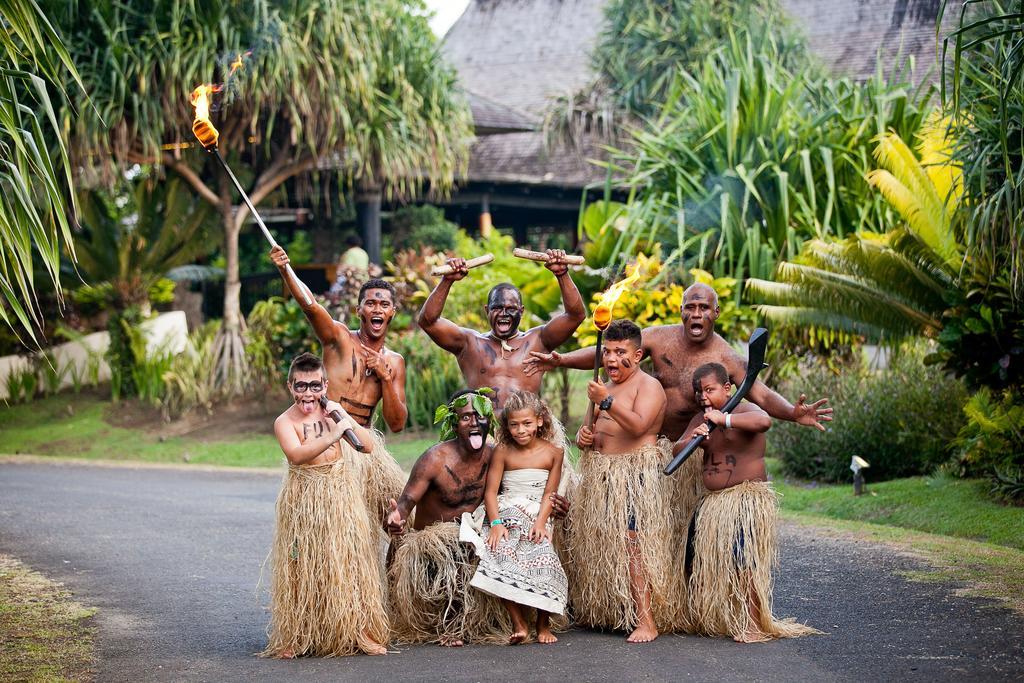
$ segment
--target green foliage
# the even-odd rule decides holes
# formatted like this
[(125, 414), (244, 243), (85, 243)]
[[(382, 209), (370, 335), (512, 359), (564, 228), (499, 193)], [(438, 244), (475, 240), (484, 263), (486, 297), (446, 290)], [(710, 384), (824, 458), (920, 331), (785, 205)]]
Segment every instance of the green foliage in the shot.
[(313, 259), (314, 247), (307, 231), (301, 230), (296, 230), (285, 248), (292, 263), (298, 265), (310, 263)]
[(148, 293), (148, 298), (151, 304), (155, 306), (173, 303), (174, 299), (174, 291), (176, 284), (173, 280), (163, 277), (154, 282), (149, 288)]
[(247, 319), (248, 333), (246, 350), (253, 372), (271, 385), (283, 384), (292, 359), (305, 351), (320, 356), (320, 345), (298, 302), (291, 298), (286, 301), (278, 296), (256, 303)]
[(387, 342), (388, 348), (402, 355), (406, 363), (407, 372), (405, 388), (408, 412), (408, 427), (425, 430), (433, 428), (436, 406), (446, 403), (451, 395), (465, 384), (454, 356), (440, 348), (424, 337), (422, 332), (416, 330), (405, 333), (389, 335)]
[(495, 427), (494, 413), (492, 402), (486, 395), (494, 392), (491, 388), (481, 387), (468, 394), (463, 394), (449, 403), (445, 403), (437, 407), (434, 416), (434, 424), (440, 424), (440, 441), (446, 441), (455, 438), (458, 419), (457, 411), (471, 404), (473, 411), (488, 420), (488, 435), (493, 434)]
[(166, 418), (176, 417), (199, 408), (211, 411), (214, 401), (222, 392), (217, 383), (215, 370), (217, 359), (215, 352), (217, 334), (221, 325), (220, 321), (209, 321), (191, 333), (185, 351), (175, 356), (161, 376), (165, 386), (161, 404), (162, 412)]
[(107, 281), (95, 285), (85, 284), (77, 288), (71, 292), (71, 298), (77, 311), (82, 315), (91, 316), (109, 308), (113, 304), (114, 294), (113, 285)]
[(992, 481), (994, 490), (1009, 499), (1019, 501), (1024, 500), (1020, 471), (1024, 466), (1024, 401), (1018, 393), (1008, 389), (996, 395), (986, 386), (974, 394), (962, 409), (968, 419), (954, 441), (961, 476), (985, 476)]
[(822, 365), (809, 368), (795, 378), (780, 385), (782, 395), (794, 396), (804, 393), (829, 397), (838, 417), (824, 433), (790, 423), (776, 422), (768, 435), (769, 448), (783, 460), (785, 472), (802, 478), (833, 482), (849, 481), (852, 476), (849, 467), (851, 456), (858, 455), (870, 462), (869, 478), (874, 481), (928, 473), (949, 459), (948, 446), (963, 423), (962, 407), (966, 399), (966, 393), (961, 383), (934, 367), (925, 366), (922, 361), (925, 350), (920, 345), (903, 348), (890, 359), (888, 367), (882, 370), (871, 369), (861, 362), (846, 368), (837, 375)]
[(5, 386), (7, 393), (7, 402), (13, 404), (31, 401), (35, 396), (38, 384), (38, 376), (37, 369), (33, 363), (24, 366), (13, 368), (5, 378)]
[(160, 182), (150, 178), (140, 178), (115, 196), (99, 190), (84, 191), (80, 196), (82, 230), (75, 234), (75, 244), (79, 259), (79, 268), (89, 284), (112, 283), (112, 305), (117, 309), (150, 305), (149, 295), (155, 286), (157, 295), (166, 298), (167, 283), (160, 283), (165, 273), (172, 268), (192, 262), (196, 257), (208, 254), (211, 250), (209, 238), (213, 213), (210, 206), (197, 199), (183, 181), (175, 180)]
[(445, 219), (443, 209), (429, 205), (415, 206), (409, 205), (398, 208), (392, 215), (390, 223), (391, 244), (401, 245), (403, 249), (419, 250), (426, 247), (438, 252), (452, 251), (455, 247), (459, 229), (457, 225)]
[(872, 138), (890, 128), (910, 133), (921, 123), (925, 94), (911, 94), (896, 74), (890, 82), (879, 76), (864, 84), (816, 76), (813, 67), (786, 68), (785, 45), (770, 31), (760, 36), (733, 34), (692, 73), (680, 73), (655, 120), (633, 134), (633, 147), (619, 152), (615, 162), (638, 197), (629, 204), (627, 219), (630, 230), (655, 230), (659, 239), (670, 244), (681, 223), (691, 241), (682, 255), (683, 264), (742, 281), (749, 277), (770, 278), (779, 259), (793, 259), (805, 239), (834, 237), (884, 224), (888, 214), (884, 201), (872, 195), (863, 177), (871, 167)]
[[(45, 323), (37, 299), (37, 284), (44, 283), (53, 287), (60, 299), (60, 253), (72, 243), (71, 220), (75, 212), (71, 165), (62, 128), (55, 110), (67, 94), (65, 87), (71, 81), (81, 88), (80, 97), (87, 98), (80, 77), (64, 44), (45, 14), (33, 0), (9, 0), (0, 5), (0, 119), (0, 321), (19, 336), (23, 334), (37, 347), (39, 343), (37, 332)], [(83, 100), (83, 109), (90, 106)]]
[(990, 0), (962, 4), (958, 29), (948, 38), (945, 47), (943, 92), (954, 121), (953, 137), (957, 142), (954, 158), (963, 165), (965, 193), (969, 199), (961, 208), (960, 219), (969, 251), (983, 265), (981, 277), (985, 278), (986, 270), (1005, 276), (1018, 307), (1024, 296), (1024, 151), (1021, 144), (1024, 133), (1024, 17), (1019, 2)]
[(109, 318), (107, 331), (110, 337), (110, 341), (106, 356), (111, 372), (111, 397), (115, 401), (137, 395), (133, 370), (137, 363), (144, 362), (146, 357), (146, 344), (144, 335), (138, 326), (143, 319), (137, 307), (132, 307), (115, 313)]

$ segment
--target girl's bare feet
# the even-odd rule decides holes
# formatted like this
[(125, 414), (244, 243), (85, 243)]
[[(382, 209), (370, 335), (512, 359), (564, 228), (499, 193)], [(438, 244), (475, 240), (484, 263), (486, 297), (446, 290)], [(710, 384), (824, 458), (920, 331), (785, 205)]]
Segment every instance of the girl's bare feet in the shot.
[(537, 639), (539, 643), (546, 644), (554, 643), (558, 640), (551, 631), (549, 625), (549, 613), (538, 610), (537, 619)]
[(509, 638), (509, 644), (513, 645), (521, 643), (528, 637), (528, 629), (522, 615), (522, 612), (518, 604), (503, 599), (502, 601), (508, 611), (512, 621), (513, 631)]
[(513, 645), (521, 643), (527, 638), (528, 634), (525, 627), (519, 628), (517, 627), (509, 637), (509, 644)]

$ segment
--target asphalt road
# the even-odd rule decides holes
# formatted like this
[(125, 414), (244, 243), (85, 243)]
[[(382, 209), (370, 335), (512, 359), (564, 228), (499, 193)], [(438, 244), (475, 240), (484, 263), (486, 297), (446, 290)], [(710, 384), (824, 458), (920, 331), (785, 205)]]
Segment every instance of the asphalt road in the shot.
[(262, 564), (272, 541), (273, 505), (281, 476), (260, 473), (96, 466), (73, 464), (1, 463), (0, 468), (0, 552), (12, 555), (70, 588), (80, 602), (97, 607), (99, 679), (104, 681), (363, 680), (531, 681), (536, 680), (843, 680), (1019, 680), (1024, 678), (1024, 619), (985, 600), (955, 596), (955, 586), (908, 582), (898, 572), (918, 568), (918, 562), (876, 546), (816, 537), (806, 530), (785, 527), (775, 603), (777, 616), (795, 616), (828, 634), (752, 646), (691, 636), (664, 636), (649, 645), (626, 645), (621, 634), (575, 631), (562, 635), (557, 646), (473, 647), (451, 650), (433, 646), (409, 647), (389, 656), (273, 661), (253, 656), (265, 646), (267, 592), (257, 588)]

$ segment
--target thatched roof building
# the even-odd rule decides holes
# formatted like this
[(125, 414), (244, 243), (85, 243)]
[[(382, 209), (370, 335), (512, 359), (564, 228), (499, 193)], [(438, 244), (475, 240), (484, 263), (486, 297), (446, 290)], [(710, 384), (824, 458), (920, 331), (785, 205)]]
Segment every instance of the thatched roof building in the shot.
[[(601, 153), (595, 145), (580, 153), (566, 148), (546, 149), (540, 127), (549, 98), (581, 89), (592, 81), (590, 55), (603, 25), (603, 10), (608, 0), (473, 0), (444, 38), (444, 51), (459, 73), (462, 84), (475, 98), (505, 107), (521, 117), (516, 123), (534, 130), (499, 134), (478, 120), (478, 138), (472, 150), (468, 175), (448, 204), (448, 214), (466, 226), (474, 225), (482, 212), (493, 213), (495, 225), (515, 228), (517, 240), (527, 241), (532, 231), (575, 227), (582, 190), (588, 185), (600, 185), (606, 174), (585, 160)], [(917, 75), (935, 73), (936, 53), (935, 22), (943, 0), (781, 0), (796, 22), (804, 28), (811, 49), (836, 72), (865, 79), (874, 73), (879, 54), (885, 66), (913, 56)], [(959, 11), (951, 6), (946, 15), (953, 20)]]

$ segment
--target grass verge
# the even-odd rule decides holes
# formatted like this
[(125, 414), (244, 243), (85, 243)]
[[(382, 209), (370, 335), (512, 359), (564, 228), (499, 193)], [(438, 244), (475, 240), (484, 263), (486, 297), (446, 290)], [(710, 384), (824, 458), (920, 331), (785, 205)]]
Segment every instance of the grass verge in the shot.
[(800, 511), (784, 509), (781, 516), (784, 520), (814, 529), (816, 534), (883, 544), (921, 559), (931, 566), (931, 570), (920, 570), (904, 573), (910, 580), (935, 582), (953, 582), (961, 584), (958, 594), (969, 595), (994, 599), (1024, 616), (1024, 552), (1003, 546), (877, 524), (838, 519)]
[(29, 569), (11, 557), (0, 555), (0, 679), (10, 681), (87, 681), (95, 678), (93, 645), (94, 629), (89, 618), (96, 612), (70, 600), (70, 594), (58, 584)]
[(1024, 507), (1005, 506), (995, 501), (987, 494), (988, 484), (981, 480), (962, 480), (946, 476), (916, 477), (869, 484), (863, 496), (853, 496), (852, 485), (823, 485), (786, 479), (781, 475), (778, 462), (769, 459), (769, 470), (778, 491), (783, 494), (782, 505), (784, 511), (891, 526), (1005, 546), (1024, 551)]
[[(163, 424), (149, 416), (139, 428), (119, 426), (118, 411), (140, 411), (132, 404), (113, 405), (97, 396), (63, 394), (36, 400), (30, 403), (0, 409), (0, 453), (72, 457), (92, 459), (250, 467), (280, 467), (284, 458), (272, 433), (274, 415), (252, 417), (239, 414), (216, 415), (197, 424), (197, 429), (190, 433), (174, 434), (174, 425)], [(403, 433), (387, 437), (388, 448), (406, 470), (425, 449), (437, 442), (431, 434)]]

